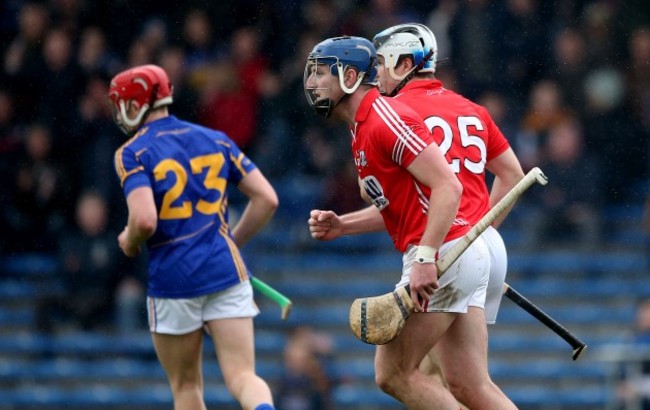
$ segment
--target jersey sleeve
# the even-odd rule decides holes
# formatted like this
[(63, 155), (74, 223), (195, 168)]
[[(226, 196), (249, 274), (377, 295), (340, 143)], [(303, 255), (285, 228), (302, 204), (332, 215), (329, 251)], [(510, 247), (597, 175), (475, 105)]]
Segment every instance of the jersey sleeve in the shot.
[(123, 146), (117, 150), (114, 156), (114, 164), (116, 172), (124, 191), (125, 196), (138, 187), (147, 186), (151, 187), (151, 183), (145, 171), (145, 168), (133, 150), (128, 146)]
[(426, 128), (423, 122), (416, 112), (404, 105), (400, 106), (392, 106), (393, 110), (387, 110), (382, 117), (385, 127), (383, 140), (385, 147), (389, 152), (393, 161), (402, 167), (407, 168), (426, 147), (434, 142), (432, 134)]
[(486, 108), (479, 106), (482, 119), (486, 125), (488, 133), (487, 152), (486, 160), (489, 161), (497, 157), (507, 150), (510, 146), (508, 141), (499, 128), (493, 120)]
[(250, 172), (257, 168), (255, 164), (245, 155), (237, 145), (224, 134), (220, 134), (220, 138), (215, 141), (227, 152), (227, 160), (231, 165), (229, 168), (228, 178), (229, 182), (236, 185)]

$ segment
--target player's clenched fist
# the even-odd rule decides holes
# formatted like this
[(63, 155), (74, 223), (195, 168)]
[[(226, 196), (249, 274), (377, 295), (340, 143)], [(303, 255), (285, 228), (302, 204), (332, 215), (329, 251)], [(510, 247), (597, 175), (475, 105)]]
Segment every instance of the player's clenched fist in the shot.
[(128, 233), (129, 231), (128, 226), (118, 235), (118, 244), (124, 254), (128, 257), (134, 257), (138, 255), (141, 250), (139, 245), (134, 245), (132, 241), (129, 241)]
[(312, 238), (326, 241), (338, 238), (342, 235), (341, 226), (341, 221), (338, 215), (332, 211), (312, 210), (310, 213), (310, 217), (308, 221), (309, 228)]

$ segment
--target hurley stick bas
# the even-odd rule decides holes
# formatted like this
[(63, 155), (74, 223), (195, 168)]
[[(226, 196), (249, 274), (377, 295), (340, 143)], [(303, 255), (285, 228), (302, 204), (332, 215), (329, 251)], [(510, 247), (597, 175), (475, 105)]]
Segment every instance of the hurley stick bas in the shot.
[[(402, 329), (407, 319), (414, 310), (414, 305), (410, 295), (410, 290), (408, 285), (379, 296), (359, 298), (354, 300), (350, 308), (349, 319), (350, 328), (356, 337), (366, 343), (378, 345), (388, 343), (396, 337)], [(443, 255), (436, 262), (439, 278), (457, 259), (483, 232), (531, 186), (536, 183), (546, 185), (548, 180), (539, 167), (535, 167), (528, 172), (473, 228), (458, 241)]]
[(272, 287), (256, 277), (251, 277), (251, 283), (254, 288), (261, 293), (279, 305), (281, 309), (281, 317), (284, 321), (287, 319), (291, 311), (293, 305), (291, 300), (287, 297)]

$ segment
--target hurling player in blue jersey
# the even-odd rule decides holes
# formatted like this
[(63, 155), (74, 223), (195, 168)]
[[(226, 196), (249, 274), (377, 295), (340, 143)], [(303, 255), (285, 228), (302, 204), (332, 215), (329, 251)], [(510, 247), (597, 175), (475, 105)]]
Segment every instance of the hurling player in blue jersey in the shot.
[[(254, 301), (248, 271), (238, 249), (269, 221), (278, 205), (278, 198), (273, 188), (260, 171), (224, 133), (183, 121), (168, 113), (168, 105), (172, 103), (172, 86), (164, 69), (154, 65), (143, 65), (118, 73), (110, 82), (109, 97), (115, 122), (131, 138), (115, 152), (115, 167), (123, 188), (128, 208), (128, 223), (118, 238), (119, 245), (126, 256), (136, 256), (145, 244), (149, 250), (147, 304), (149, 325), (158, 358), (165, 370), (172, 390), (175, 410), (205, 410), (201, 361), (204, 326), (215, 342), (216, 353), (227, 388), (244, 409), (269, 410), (274, 408), (270, 388), (255, 372), (253, 317), (260, 313)], [(232, 230), (228, 223), (228, 206), (226, 192), (228, 184), (234, 184), (249, 200), (240, 220)]]

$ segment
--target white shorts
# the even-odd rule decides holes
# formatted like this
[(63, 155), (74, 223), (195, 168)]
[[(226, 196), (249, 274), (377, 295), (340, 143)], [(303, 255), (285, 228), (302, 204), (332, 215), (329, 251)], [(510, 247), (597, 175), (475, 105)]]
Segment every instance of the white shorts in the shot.
[(254, 317), (259, 314), (259, 310), (253, 299), (253, 291), (250, 281), (246, 281), (219, 292), (193, 298), (178, 299), (147, 297), (147, 310), (150, 331), (154, 333), (180, 335), (189, 333), (203, 327), (205, 322), (218, 319), (250, 317)]
[[(427, 312), (447, 312), (466, 313), (470, 300), (475, 301), (477, 307), (483, 308), (485, 300), (489, 277), (490, 261), (488, 248), (479, 236), (474, 242), (445, 272), (438, 282), (439, 288), (435, 290), (429, 301)], [(409, 283), (411, 269), (413, 265), (417, 246), (410, 246), (403, 256), (403, 271), (400, 281), (395, 288), (403, 286)], [(439, 251), (441, 256), (462, 238), (458, 238), (442, 245)]]
[[(503, 293), (503, 287), (507, 272), (507, 253), (505, 245), (502, 238), (496, 229), (490, 226), (480, 236), (488, 247), (491, 263), (490, 268), (489, 281), (484, 304), (486, 321), (487, 324), (495, 324)], [(480, 301), (472, 299), (468, 306), (480, 306)]]

